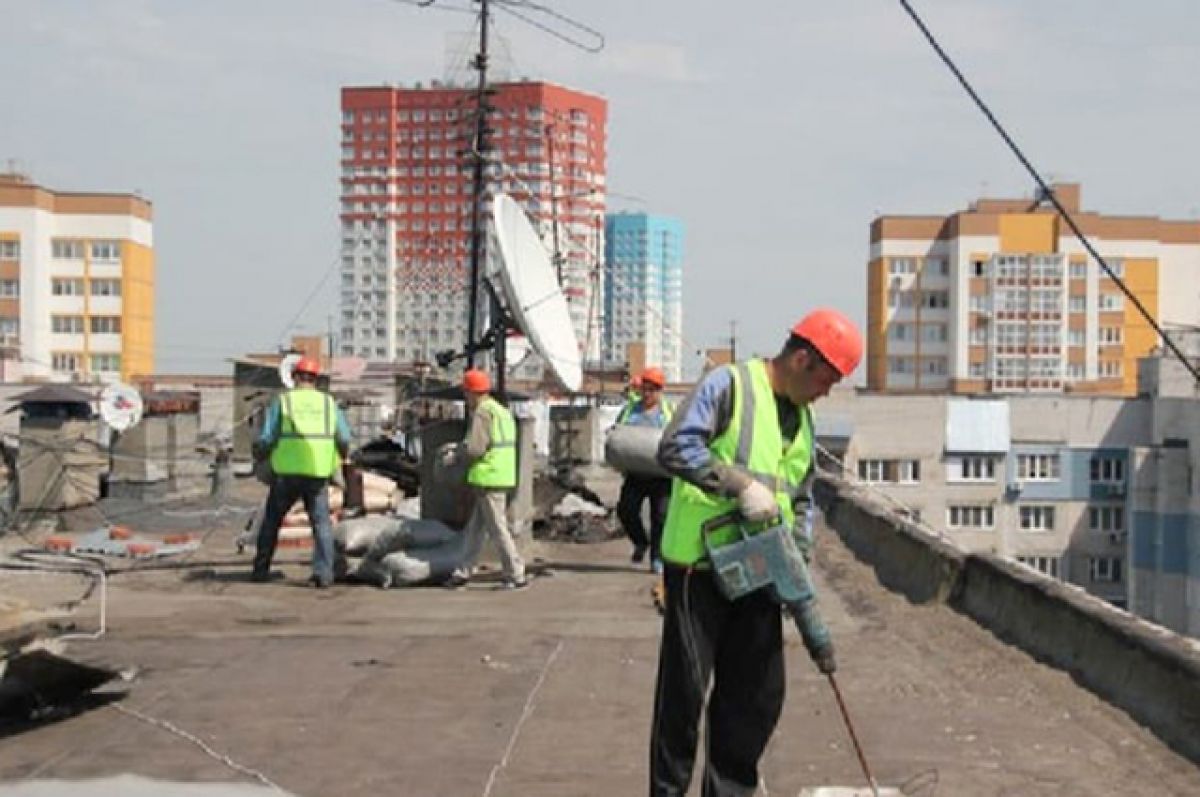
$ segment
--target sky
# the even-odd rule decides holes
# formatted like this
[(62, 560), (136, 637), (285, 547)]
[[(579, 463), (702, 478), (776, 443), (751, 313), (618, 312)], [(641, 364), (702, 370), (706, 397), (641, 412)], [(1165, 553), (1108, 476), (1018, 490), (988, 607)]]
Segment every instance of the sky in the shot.
[[(684, 351), (726, 345), (735, 320), (738, 352), (774, 352), (793, 322), (814, 306), (835, 306), (865, 321), (865, 277), (871, 219), (880, 214), (948, 214), (982, 196), (1031, 197), (1034, 184), (910, 22), (898, 0), (699, 2), (695, 0), (542, 0), (556, 12), (604, 34), (600, 53), (582, 51), (501, 12), (492, 26), (507, 46), (511, 76), (551, 81), (602, 95), (609, 100), (609, 207), (677, 216), (685, 225)], [(450, 53), (476, 25), (465, 0), (442, 0), (425, 9), (394, 0), (0, 0), (5, 30), (0, 56), (0, 170), (10, 164), (53, 190), (136, 192), (153, 201), (157, 266), (157, 369), (161, 372), (225, 372), (225, 358), (247, 351), (274, 350), (292, 334), (325, 333), (337, 300), (340, 87), (440, 79)], [(1045, 178), (1082, 183), (1084, 209), (1116, 214), (1200, 217), (1200, 43), (1196, 0), (913, 0), (914, 6)], [(554, 25), (554, 19), (526, 8), (534, 19)]]

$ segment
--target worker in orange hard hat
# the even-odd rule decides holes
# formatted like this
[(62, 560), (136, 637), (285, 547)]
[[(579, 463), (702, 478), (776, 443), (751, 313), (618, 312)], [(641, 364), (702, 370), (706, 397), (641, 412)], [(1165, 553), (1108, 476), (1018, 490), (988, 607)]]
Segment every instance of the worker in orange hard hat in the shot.
[(466, 438), (460, 447), (446, 450), (444, 465), (454, 465), (461, 457), (468, 465), (466, 479), (474, 494), (474, 506), (465, 530), (467, 556), (447, 582), (448, 587), (462, 587), (468, 582), (476, 559), (480, 553), (485, 536), (493, 541), (499, 551), (504, 578), (503, 588), (520, 589), (528, 585), (524, 564), (508, 527), (506, 512), (507, 497), (518, 483), (516, 422), (511, 412), (491, 395), (491, 380), (486, 372), (471, 368), (464, 373), (462, 387), (470, 418)]
[(292, 371), (295, 386), (276, 397), (269, 408), (259, 437), (252, 449), (257, 460), (269, 459), (273, 477), (256, 543), (252, 581), (268, 581), (282, 519), (298, 500), (303, 502), (314, 536), (311, 583), (318, 588), (328, 587), (333, 581), (333, 540), (327, 486), (341, 459), (348, 455), (352, 436), (346, 418), (331, 396), (317, 389), (321, 368), (316, 359), (306, 356), (297, 361)]
[[(632, 562), (641, 563), (649, 549), (651, 569), (661, 576), (660, 546), (672, 480), (658, 476), (628, 473), (624, 477), (616, 511), (625, 532), (633, 545)], [(671, 418), (674, 407), (662, 397), (666, 382), (662, 369), (655, 367), (648, 367), (635, 377), (640, 386), (640, 398), (627, 402), (615, 420), (618, 425), (642, 426), (664, 429)], [(656, 605), (663, 606), (663, 586), (660, 577), (651, 590)], [(650, 531), (648, 536), (642, 520), (642, 506), (649, 504)]]
[[(703, 794), (713, 796), (754, 794), (758, 783), (758, 763), (782, 711), (785, 677), (780, 607), (771, 589), (760, 589), (733, 600), (727, 599), (708, 558), (708, 551), (737, 544), (741, 530), (751, 534), (784, 525), (806, 560), (811, 546), (811, 489), (815, 446), (811, 405), (856, 369), (863, 355), (863, 338), (853, 322), (837, 310), (817, 309), (796, 322), (778, 355), (716, 368), (702, 378), (667, 427), (658, 450), (658, 461), (674, 478), (662, 544), (666, 594), (651, 741), (651, 795), (687, 794), (706, 697), (708, 704)], [(824, 674), (837, 669), (829, 635), (803, 634), (812, 660)], [(815, 611), (797, 620), (807, 632), (821, 619)]]

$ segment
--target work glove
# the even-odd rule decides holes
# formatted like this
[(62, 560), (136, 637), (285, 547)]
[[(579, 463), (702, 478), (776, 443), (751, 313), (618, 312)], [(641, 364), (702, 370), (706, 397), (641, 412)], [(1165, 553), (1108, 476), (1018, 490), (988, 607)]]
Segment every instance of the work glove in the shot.
[(443, 468), (450, 468), (456, 465), (458, 461), (458, 451), (457, 446), (450, 445), (446, 447), (440, 454), (440, 463)]
[(832, 641), (827, 644), (812, 652), (811, 656), (819, 671), (824, 674), (833, 674), (836, 670), (836, 664)]
[(747, 520), (753, 522), (762, 522), (771, 520), (779, 515), (779, 507), (774, 493), (768, 488), (756, 481), (751, 480), (738, 494), (737, 498), (741, 515)]

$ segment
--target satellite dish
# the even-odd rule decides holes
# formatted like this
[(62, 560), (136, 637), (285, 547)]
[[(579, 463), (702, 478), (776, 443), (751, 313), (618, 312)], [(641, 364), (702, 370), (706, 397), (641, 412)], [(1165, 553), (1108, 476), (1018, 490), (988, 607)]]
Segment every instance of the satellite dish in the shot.
[(580, 350), (566, 302), (545, 247), (519, 204), (506, 194), (497, 194), (493, 201), (493, 219), (500, 252), (500, 270), (509, 310), (521, 330), (528, 336), (534, 351), (542, 357), (562, 386), (569, 391), (578, 391), (582, 384), (582, 368)]
[(295, 366), (303, 356), (297, 353), (292, 353), (285, 356), (278, 365), (278, 375), (285, 388), (291, 389), (295, 387), (293, 373)]
[(519, 366), (532, 352), (529, 340), (525, 335), (513, 333), (507, 336), (505, 342), (505, 358), (510, 370)]
[(118, 432), (123, 432), (137, 424), (142, 417), (143, 403), (140, 393), (130, 385), (122, 383), (112, 383), (105, 387), (100, 395), (99, 402), (100, 416), (109, 427)]

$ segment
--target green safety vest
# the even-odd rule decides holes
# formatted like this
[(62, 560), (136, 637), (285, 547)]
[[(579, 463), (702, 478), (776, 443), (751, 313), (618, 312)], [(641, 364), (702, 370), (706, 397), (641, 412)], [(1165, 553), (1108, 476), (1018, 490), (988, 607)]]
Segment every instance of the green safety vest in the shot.
[(516, 423), (510, 411), (489, 395), (481, 403), (477, 411), (487, 411), (491, 418), (488, 448), (484, 455), (470, 466), (467, 473), (467, 482), (474, 486), (489, 489), (506, 489), (515, 487), (517, 482)]
[[(626, 404), (621, 409), (616, 419), (617, 424), (624, 423), (641, 401), (641, 398), (632, 398), (627, 400)], [(664, 420), (669, 423), (673, 413), (673, 407), (671, 403), (665, 399), (660, 399), (660, 405)]]
[[(731, 366), (733, 382), (733, 407), (728, 427), (708, 445), (716, 460), (736, 466), (775, 491), (783, 520), (790, 526), (794, 523), (793, 500), (799, 496), (810, 468), (814, 447), (811, 415), (808, 407), (802, 408), (800, 426), (793, 440), (785, 442), (779, 424), (776, 403), (764, 361), (757, 359)], [(707, 555), (700, 527), (709, 520), (738, 510), (738, 500), (713, 495), (682, 479), (674, 478), (661, 549), (664, 560), (686, 566), (701, 562)], [(711, 544), (718, 546), (732, 542), (738, 538), (737, 526), (729, 525), (707, 535)]]
[(299, 388), (286, 391), (280, 397), (280, 435), (270, 459), (272, 469), (276, 475), (294, 475), (324, 478), (331, 477), (340, 462), (336, 444), (337, 408), (333, 398), (327, 394), (312, 388)]

